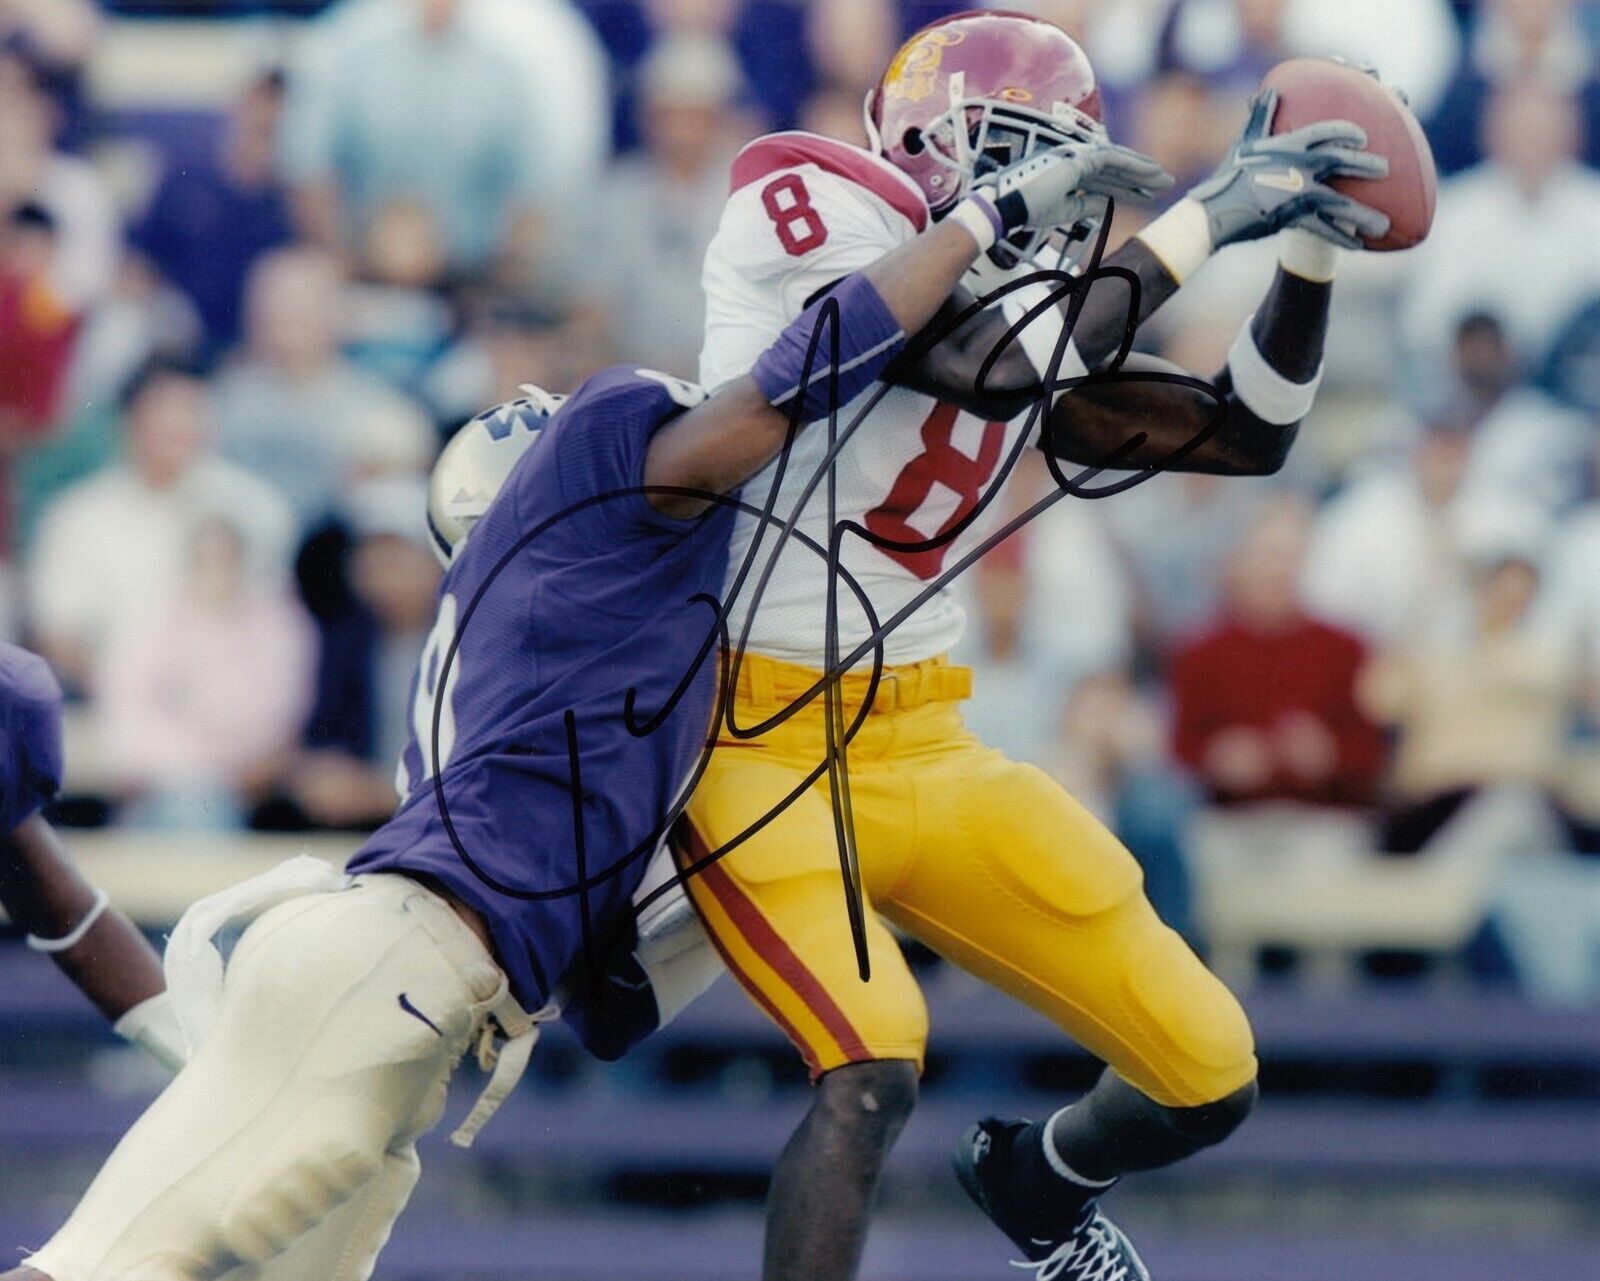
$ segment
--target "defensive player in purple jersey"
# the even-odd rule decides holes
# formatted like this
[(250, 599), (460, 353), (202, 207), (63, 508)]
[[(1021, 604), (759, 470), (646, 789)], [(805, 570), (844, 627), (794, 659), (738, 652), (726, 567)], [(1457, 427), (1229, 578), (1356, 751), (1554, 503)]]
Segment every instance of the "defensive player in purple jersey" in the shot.
[[(415, 1141), (438, 1121), (454, 1065), (472, 1045), (495, 1075), (454, 1138), (465, 1145), (518, 1079), (542, 1020), (555, 1014), (556, 985), (618, 921), (707, 740), (715, 686), (716, 601), (726, 567), (732, 507), (718, 501), (774, 457), (797, 425), (829, 413), (828, 376), (806, 379), (807, 352), (822, 312), (837, 309), (837, 404), (857, 396), (945, 300), (976, 257), (1006, 235), (1066, 222), (1087, 183), (1114, 180), (1115, 153), (1094, 157), (1041, 156), (990, 176), (945, 221), (841, 282), (786, 329), (750, 371), (707, 398), (699, 389), (647, 371), (611, 370), (594, 377), (551, 416), (542, 392), (500, 408), (483, 425), (539, 432), (456, 554), (441, 586), (439, 621), (418, 675), (412, 740), (402, 765), (403, 806), (341, 874), (305, 858), (194, 906), (173, 933), (165, 962), (188, 1063), (115, 1150), (62, 1230), (7, 1281), (210, 1281), (241, 1267), (283, 1281), (364, 1281), (419, 1175)], [(209, 940), (226, 922), (250, 921), (226, 966)]]
[(29, 948), (47, 954), (113, 1024), (120, 1036), (141, 1045), (173, 1071), (181, 1065), (180, 1051), (158, 956), (129, 920), (81, 875), (40, 809), (59, 789), (63, 765), (61, 689), (44, 659), (15, 646), (0, 643), (0, 829), (5, 844), (0, 856), (0, 907), (26, 935)]

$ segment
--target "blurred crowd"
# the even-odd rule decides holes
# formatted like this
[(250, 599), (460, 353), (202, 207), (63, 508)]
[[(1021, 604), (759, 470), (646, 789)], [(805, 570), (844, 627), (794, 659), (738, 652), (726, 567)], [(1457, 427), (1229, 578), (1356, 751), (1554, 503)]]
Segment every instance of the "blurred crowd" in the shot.
[[(45, 653), (74, 693), (74, 782), (82, 815), (156, 827), (361, 828), (384, 817), (438, 575), (419, 517), (430, 460), (466, 417), (530, 382), (561, 391), (615, 360), (694, 377), (701, 321), (699, 270), (738, 146), (768, 128), (804, 128), (863, 144), (860, 103), (904, 33), (963, 4), (914, 0), (354, 0), (320, 6), (185, 4), (185, 20), (142, 16), (140, 0), (0, 0), (0, 521), (6, 550), (0, 629)], [(1370, 61), (1406, 92), (1434, 143), (1442, 179), (1435, 233), (1419, 250), (1344, 262), (1321, 397), (1284, 475), (1251, 481), (1164, 475), (1107, 502), (1064, 501), (988, 557), (960, 585), (974, 621), (962, 658), (980, 670), (969, 720), (990, 741), (1055, 773), (1112, 823), (1145, 863), (1152, 895), (1174, 925), (1194, 931), (1193, 872), (1270, 836), (1275, 858), (1542, 859), (1554, 900), (1588, 912), (1588, 955), (1600, 959), (1600, 762), (1600, 7), (1567, 0), (1012, 0), (1078, 36), (1101, 71), (1113, 135), (1158, 157), (1186, 185), (1216, 163), (1263, 71), (1289, 55), (1339, 53)], [(1240, 246), (1222, 253), (1142, 335), (1144, 346), (1211, 373), (1271, 277), (1272, 247)], [(1019, 505), (1051, 482), (1030, 462)], [(1598, 983), (1600, 960), (1553, 986)], [(1149, 213), (1121, 211), (1114, 242)]]

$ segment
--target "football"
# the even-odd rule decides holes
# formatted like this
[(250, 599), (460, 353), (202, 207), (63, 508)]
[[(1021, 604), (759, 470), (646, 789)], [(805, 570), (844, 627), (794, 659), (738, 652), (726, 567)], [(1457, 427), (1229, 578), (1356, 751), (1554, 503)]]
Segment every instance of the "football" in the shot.
[(1281, 62), (1266, 75), (1262, 86), (1278, 91), (1279, 101), (1272, 132), (1285, 133), (1322, 120), (1337, 119), (1353, 121), (1367, 132), (1368, 149), (1389, 159), (1390, 173), (1382, 179), (1340, 177), (1332, 180), (1332, 187), (1390, 216), (1391, 228), (1380, 240), (1366, 242), (1369, 250), (1390, 251), (1413, 247), (1426, 237), (1433, 221), (1437, 192), (1437, 177), (1431, 148), (1414, 114), (1399, 94), (1359, 68), (1333, 60), (1305, 58)]

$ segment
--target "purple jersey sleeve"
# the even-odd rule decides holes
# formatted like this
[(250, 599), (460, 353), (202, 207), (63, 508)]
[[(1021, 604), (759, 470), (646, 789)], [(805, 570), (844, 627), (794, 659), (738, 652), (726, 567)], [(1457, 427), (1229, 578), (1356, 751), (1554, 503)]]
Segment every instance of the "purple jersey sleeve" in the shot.
[(858, 272), (845, 277), (791, 322), (755, 364), (750, 373), (769, 403), (806, 423), (826, 418), (832, 409), (848, 404), (875, 382), (886, 365), (905, 348), (905, 335), (885, 302), (866, 275)]
[(697, 386), (655, 371), (612, 367), (590, 378), (563, 408), (559, 416), (567, 420), (567, 437), (558, 464), (562, 499), (574, 509), (593, 501), (592, 509), (575, 511), (575, 518), (609, 538), (661, 534), (676, 539), (695, 523), (660, 514), (643, 493), (645, 462), (651, 438), (664, 423), (705, 400), (705, 393)]
[(61, 689), (48, 665), (38, 656), (14, 646), (0, 644), (0, 716), (5, 734), (0, 745), (0, 824), (8, 834), (33, 814), (60, 788), (63, 766)]

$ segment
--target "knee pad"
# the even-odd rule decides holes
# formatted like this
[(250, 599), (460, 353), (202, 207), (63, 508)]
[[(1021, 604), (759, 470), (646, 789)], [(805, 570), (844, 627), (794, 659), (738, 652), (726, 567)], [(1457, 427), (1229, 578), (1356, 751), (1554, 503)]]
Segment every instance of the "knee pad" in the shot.
[(229, 1251), (243, 1262), (259, 1266), (289, 1247), (379, 1173), (388, 1137), (387, 1129), (378, 1114), (349, 1100), (330, 1100), (326, 1105), (307, 1109), (244, 1179), (222, 1211), (221, 1235)]
[(1139, 1088), (1167, 1107), (1192, 1108), (1217, 1103), (1254, 1082), (1257, 1070), (1253, 1035), (1244, 1011), (1228, 988), (1208, 970), (1183, 939), (1149, 913), (1152, 924), (1148, 942), (1134, 954), (1125, 974), (1126, 990), (1141, 1012), (1156, 1023), (1161, 1036), (1164, 1083), (1137, 1082)]

